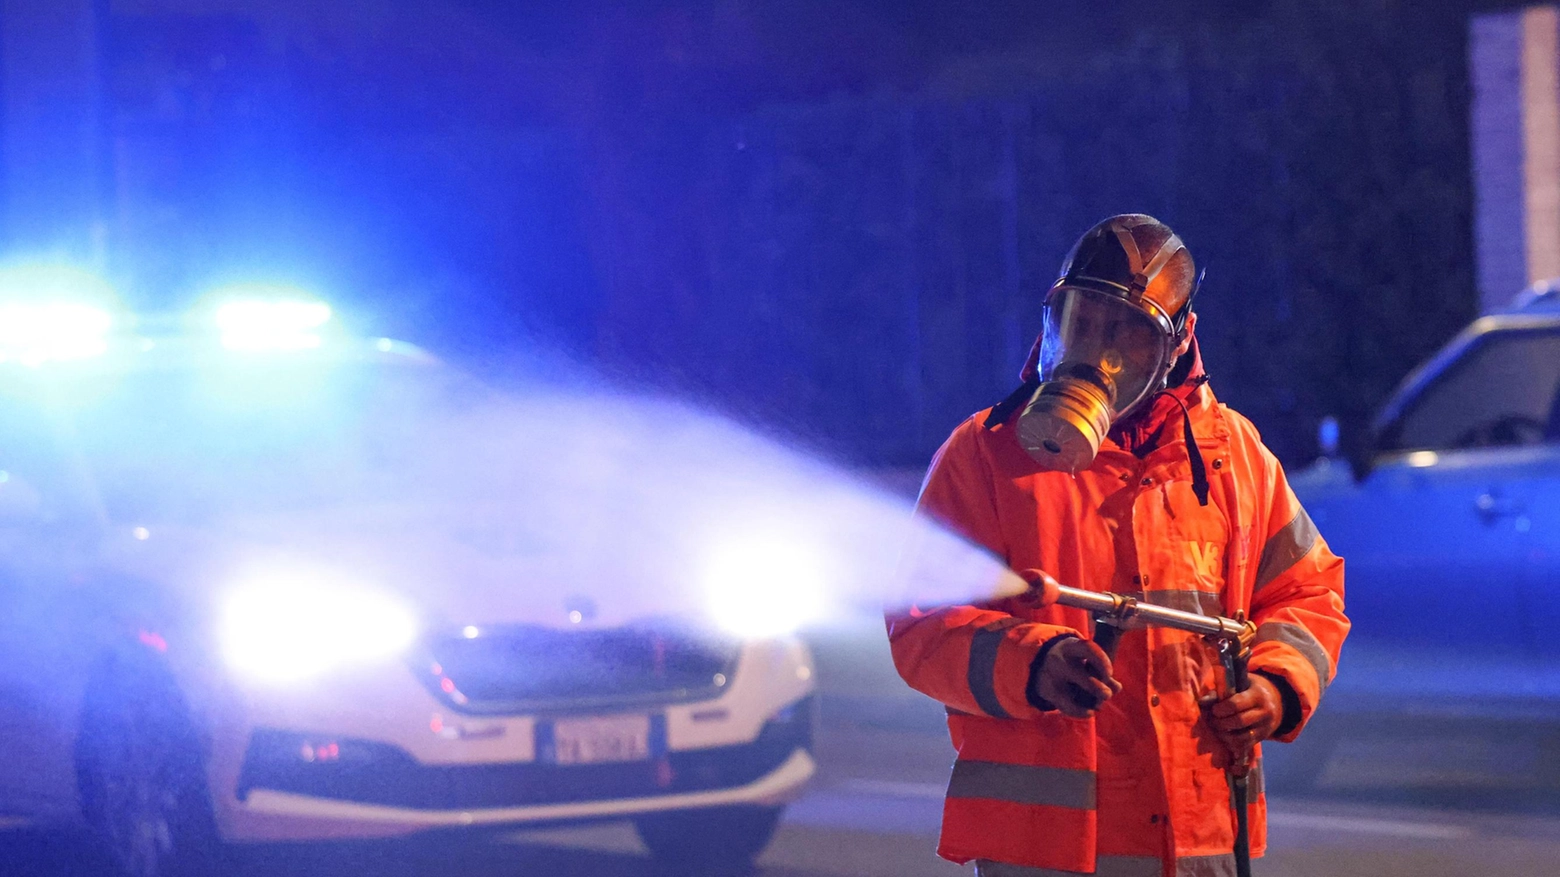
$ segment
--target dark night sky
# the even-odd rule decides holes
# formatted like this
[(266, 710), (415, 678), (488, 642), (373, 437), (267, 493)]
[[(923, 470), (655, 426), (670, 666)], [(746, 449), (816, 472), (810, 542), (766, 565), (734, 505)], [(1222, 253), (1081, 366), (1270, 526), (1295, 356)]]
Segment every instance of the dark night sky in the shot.
[(702, 0), (565, 4), (487, 1), (314, 4), (228, 0), (119, 0), (111, 5), (117, 264), (146, 298), (176, 297), (214, 275), (283, 265), (330, 288), (379, 328), (421, 340), (472, 366), (498, 374), (516, 350), (542, 337), (615, 374), (683, 390), (864, 463), (917, 465), (959, 417), (1002, 396), (1033, 329), (1037, 297), (1073, 235), (1107, 212), (1157, 210), (1181, 230), (1212, 273), (1202, 304), (1206, 350), (1221, 396), (1251, 414), (1286, 460), (1305, 458), (1319, 417), (1337, 413), (1356, 435), (1395, 381), (1473, 315), (1465, 32), (1472, 2), (947, 3)]

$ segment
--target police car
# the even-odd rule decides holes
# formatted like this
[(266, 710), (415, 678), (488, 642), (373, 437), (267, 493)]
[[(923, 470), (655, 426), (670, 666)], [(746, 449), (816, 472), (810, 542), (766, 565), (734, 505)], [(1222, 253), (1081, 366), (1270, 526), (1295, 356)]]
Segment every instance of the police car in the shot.
[[(580, 447), (578, 424), (599, 420), (602, 402), (563, 396), (503, 397), (406, 343), (342, 334), (324, 302), (248, 292), (218, 297), (171, 332), (130, 327), (106, 308), (52, 299), (0, 306), (0, 791), (0, 817), (39, 823), (86, 821), (103, 839), (121, 870), (134, 875), (219, 873), (213, 858), (233, 842), (380, 837), (423, 831), (630, 818), (653, 855), (689, 865), (747, 862), (767, 844), (781, 809), (813, 774), (813, 665), (782, 611), (743, 601), (732, 570), (715, 565), (707, 611), (669, 611), (668, 583), (636, 579), (629, 529), (675, 538), (614, 505), (617, 458), (614, 445)], [(697, 546), (669, 546), (686, 560)]]
[(1348, 613), (1355, 624), (1320, 721), (1297, 745), (1327, 746), (1327, 727), (1354, 713), (1407, 716), (1421, 722), (1464, 717), (1560, 720), (1560, 605), (1552, 597), (1560, 573), (1560, 286), (1541, 284), (1524, 293), (1508, 311), (1480, 317), (1407, 378), (1380, 414), (1364, 447), (1350, 460), (1326, 457), (1291, 478), (1291, 485), (1330, 544), (1346, 563)]

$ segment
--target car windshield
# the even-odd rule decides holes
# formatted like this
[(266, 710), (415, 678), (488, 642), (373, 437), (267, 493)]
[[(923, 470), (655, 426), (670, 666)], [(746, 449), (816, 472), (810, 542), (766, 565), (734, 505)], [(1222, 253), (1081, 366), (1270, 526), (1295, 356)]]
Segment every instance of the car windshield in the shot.
[(0, 466), (7, 481), (37, 492), (45, 517), (90, 513), (121, 523), (202, 523), (218, 516), (274, 514), (347, 504), (424, 501), (481, 488), (472, 465), (459, 466), (460, 452), (452, 424), (460, 415), (492, 401), (497, 395), (459, 372), (431, 361), (389, 356), (348, 360), (293, 356), (264, 359), (136, 363), (120, 370), (103, 366), (69, 372), (42, 369), (11, 372), (0, 377)]
[(1388, 449), (1450, 449), (1533, 444), (1553, 439), (1557, 392), (1560, 388), (1560, 332), (1550, 331), (1511, 331), (1489, 334), (1414, 401), (1387, 442)]

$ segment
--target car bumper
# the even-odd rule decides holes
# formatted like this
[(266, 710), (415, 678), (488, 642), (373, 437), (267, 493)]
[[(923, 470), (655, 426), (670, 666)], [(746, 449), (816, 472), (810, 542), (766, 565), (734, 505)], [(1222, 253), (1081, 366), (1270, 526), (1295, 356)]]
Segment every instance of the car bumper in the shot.
[[(729, 690), (718, 700), (636, 708), (652, 717), (650, 757), (636, 761), (578, 766), (553, 765), (547, 747), (537, 744), (551, 716), (455, 716), (440, 708), (419, 684), (403, 683), (339, 701), (349, 707), (309, 716), (296, 707), (325, 702), (320, 698), (281, 700), (275, 708), (253, 708), (217, 735), (210, 775), (220, 830), (225, 839), (236, 842), (386, 837), (434, 828), (591, 820), (688, 807), (781, 803), (796, 795), (813, 771), (811, 752), (816, 710), (808, 655), (788, 644), (749, 648)], [(446, 722), (436, 734), (423, 718), (431, 713)], [(330, 748), (330, 758), (306, 757), (323, 743)]]
[(657, 812), (734, 805), (781, 806), (798, 796), (817, 768), (809, 752), (797, 749), (773, 771), (745, 785), (733, 788), (639, 797), (524, 806), (463, 809), (425, 809), (353, 802), (264, 789), (252, 791), (245, 802), (257, 830), (249, 840), (286, 840), (392, 836), (442, 828), (515, 826), (615, 819)]

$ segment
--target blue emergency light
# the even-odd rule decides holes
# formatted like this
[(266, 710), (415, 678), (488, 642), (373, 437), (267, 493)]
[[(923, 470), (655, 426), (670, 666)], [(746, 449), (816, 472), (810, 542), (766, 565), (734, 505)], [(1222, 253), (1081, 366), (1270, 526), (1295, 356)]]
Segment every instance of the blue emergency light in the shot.
[(112, 315), (105, 309), (85, 304), (65, 302), (46, 303), (0, 303), (0, 362), (15, 362), (33, 368), (48, 362), (82, 359), (104, 354), (107, 349), (107, 339), (113, 324)]
[(251, 351), (286, 351), (318, 348), (323, 342), (323, 331), (332, 318), (332, 310), (328, 304), (294, 294), (289, 297), (253, 297), (253, 288), (243, 290), (251, 294), (243, 297), (230, 294), (220, 296), (224, 301), (214, 310), (214, 320), (224, 347), (232, 350)]
[(0, 362), (36, 367), (48, 362), (84, 359), (106, 353), (110, 331), (114, 328), (113, 305), (117, 298), (106, 281), (83, 269), (63, 265), (22, 263), (0, 267)]

